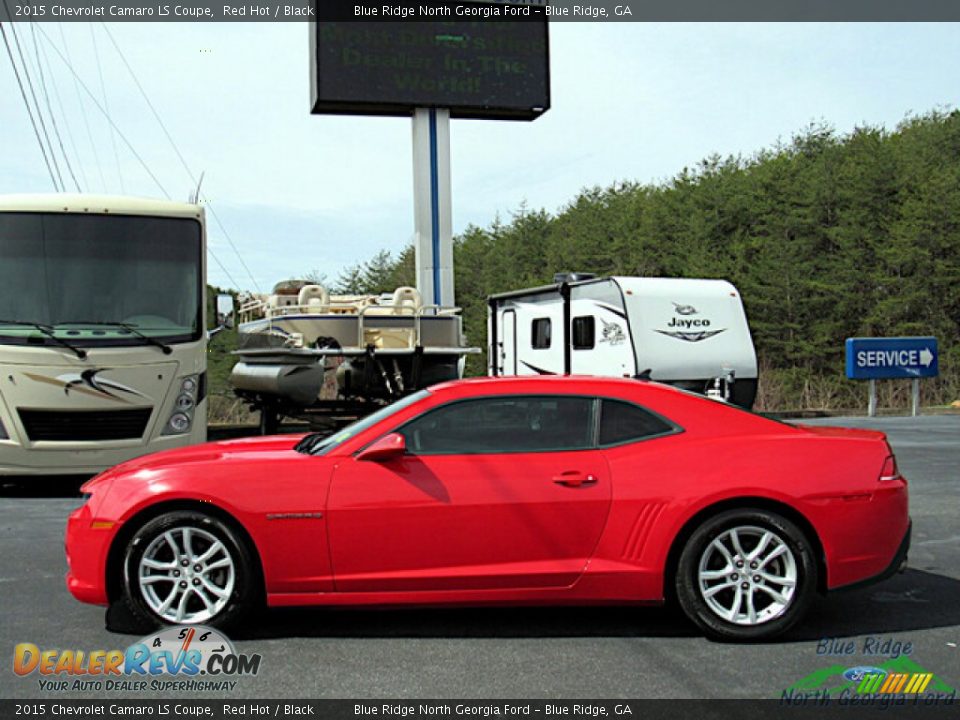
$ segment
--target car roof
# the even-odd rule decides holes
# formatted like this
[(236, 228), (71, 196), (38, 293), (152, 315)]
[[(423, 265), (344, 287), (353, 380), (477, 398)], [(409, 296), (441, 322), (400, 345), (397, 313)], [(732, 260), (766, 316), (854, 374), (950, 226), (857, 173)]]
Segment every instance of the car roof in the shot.
[(469, 391), (510, 393), (532, 391), (536, 392), (569, 393), (587, 391), (591, 393), (608, 392), (614, 394), (619, 394), (627, 390), (635, 390), (639, 385), (673, 393), (682, 392), (667, 385), (645, 380), (600, 376), (576, 375), (538, 375), (536, 376), (520, 376), (476, 377), (444, 382), (429, 388), (431, 393), (440, 393)]

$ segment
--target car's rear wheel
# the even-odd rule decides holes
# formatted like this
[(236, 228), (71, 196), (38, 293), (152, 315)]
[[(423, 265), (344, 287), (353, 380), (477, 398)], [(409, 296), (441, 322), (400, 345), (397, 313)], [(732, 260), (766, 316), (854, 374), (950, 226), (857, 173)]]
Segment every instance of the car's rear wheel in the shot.
[(817, 565), (810, 539), (793, 522), (774, 512), (756, 509), (737, 509), (721, 513), (708, 520), (691, 535), (680, 556), (676, 576), (677, 595), (684, 612), (711, 637), (728, 640), (757, 640), (770, 638), (782, 633), (799, 621), (807, 609), (817, 587)]
[(124, 600), (135, 615), (154, 624), (202, 624), (223, 628), (234, 624), (253, 607), (256, 592), (256, 575), (250, 552), (244, 541), (233, 528), (218, 518), (197, 511), (174, 511), (147, 521), (134, 535), (127, 546), (124, 568)]

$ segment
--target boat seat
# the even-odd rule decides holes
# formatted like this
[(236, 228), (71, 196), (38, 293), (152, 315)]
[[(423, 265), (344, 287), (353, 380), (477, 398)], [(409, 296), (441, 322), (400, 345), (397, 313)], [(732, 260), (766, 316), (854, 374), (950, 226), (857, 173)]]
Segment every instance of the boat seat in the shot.
[(392, 313), (399, 315), (416, 315), (418, 311), (422, 308), (422, 299), (419, 291), (415, 288), (407, 286), (403, 286), (396, 289), (392, 298)]
[(319, 314), (326, 312), (330, 304), (330, 296), (328, 291), (323, 286), (316, 284), (312, 284), (303, 286), (297, 296), (297, 303), (300, 307), (305, 308), (306, 312)]

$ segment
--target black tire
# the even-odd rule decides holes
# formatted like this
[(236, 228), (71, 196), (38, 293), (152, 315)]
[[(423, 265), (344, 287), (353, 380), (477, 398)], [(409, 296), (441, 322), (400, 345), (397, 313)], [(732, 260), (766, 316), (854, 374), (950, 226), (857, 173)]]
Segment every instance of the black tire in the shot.
[[(123, 591), (122, 602), (137, 620), (154, 627), (173, 624), (201, 624), (223, 629), (237, 626), (240, 620), (259, 605), (262, 596), (258, 566), (248, 545), (236, 530), (218, 518), (199, 511), (184, 510), (166, 513), (150, 520), (137, 530), (126, 547), (123, 568)], [(200, 546), (198, 554), (206, 547), (212, 547), (208, 537), (213, 537), (223, 545), (223, 553), (228, 554), (233, 566), (232, 583), (221, 599), (202, 588), (205, 596), (216, 604), (222, 600), (222, 605), (209, 617), (187, 618), (179, 620), (161, 615), (148, 603), (146, 585), (141, 585), (139, 571), (141, 562), (151, 545), (171, 530), (178, 539), (177, 531), (186, 528), (196, 530), (190, 534)], [(180, 589), (180, 595), (189, 594), (186, 604), (187, 609), (203, 613), (202, 597), (193, 591)], [(178, 581), (164, 581), (154, 586), (157, 595), (166, 594), (188, 578), (182, 576)], [(213, 578), (215, 586), (220, 587), (216, 577), (228, 577), (226, 569), (204, 574), (205, 579)], [(219, 551), (213, 561), (226, 556)], [(165, 551), (172, 557), (174, 553), (169, 548)], [(177, 567), (176, 573), (186, 572)]]
[[(744, 508), (725, 511), (709, 519), (694, 532), (686, 543), (680, 556), (675, 579), (675, 589), (679, 603), (686, 615), (711, 638), (727, 641), (754, 641), (770, 639), (785, 632), (804, 616), (816, 591), (818, 567), (811, 541), (802, 530), (785, 517), (770, 511)], [(763, 535), (756, 539), (756, 530), (767, 532), (784, 544), (792, 555), (792, 564), (787, 553), (772, 559), (774, 574), (788, 575), (790, 566), (795, 576), (795, 585), (787, 603), (778, 603), (761, 587), (754, 591), (752, 581), (760, 575), (741, 576), (744, 571), (750, 571), (749, 560), (743, 569), (734, 568), (734, 573), (702, 582), (712, 583), (706, 590), (713, 590), (717, 585), (733, 583), (733, 587), (712, 594), (714, 606), (728, 606), (731, 613), (747, 615), (743, 600), (750, 596), (750, 609), (769, 603), (761, 608), (754, 624), (749, 624), (748, 618), (741, 618), (743, 625), (722, 616), (708, 601), (701, 589), (700, 564), (723, 556), (713, 549), (709, 558), (705, 554), (718, 537), (725, 546), (732, 541), (728, 531), (738, 529), (738, 539), (742, 535), (741, 549), (748, 555), (759, 543)], [(764, 579), (761, 583), (784, 597), (788, 597), (785, 586), (769, 583)], [(705, 564), (707, 572), (720, 573), (715, 565)], [(731, 556), (739, 562), (740, 556), (734, 552)], [(769, 613), (769, 619), (763, 619), (762, 613)], [(745, 582), (750, 590), (743, 589)], [(735, 595), (741, 598), (738, 605)]]

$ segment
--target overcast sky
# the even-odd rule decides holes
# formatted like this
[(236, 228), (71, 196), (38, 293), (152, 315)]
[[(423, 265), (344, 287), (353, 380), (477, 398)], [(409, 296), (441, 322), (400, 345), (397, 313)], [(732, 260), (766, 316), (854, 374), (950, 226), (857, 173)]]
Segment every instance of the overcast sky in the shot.
[[(522, 203), (556, 212), (582, 188), (621, 180), (662, 181), (711, 153), (750, 154), (814, 122), (826, 121), (844, 133), (861, 124), (894, 126), (908, 114), (955, 106), (960, 49), (957, 24), (728, 24), (553, 23), (551, 27), (552, 109), (536, 122), (452, 121), (453, 231), (508, 215)], [(233, 280), (211, 259), (210, 282), (266, 289), (279, 280), (316, 269), (334, 280), (342, 268), (384, 249), (396, 252), (411, 240), (413, 227), (410, 123), (408, 119), (310, 116), (307, 25), (294, 23), (166, 24), (115, 23), (108, 26), (195, 175), (206, 172), (203, 189), (251, 272), (247, 272), (214, 221), (210, 223), (211, 250)], [(94, 47), (96, 43), (110, 115), (172, 198), (185, 200), (193, 189), (187, 175), (100, 24), (37, 25), (62, 52), (65, 44), (78, 75), (104, 105)], [(162, 197), (161, 191), (119, 137), (114, 151), (108, 124), (39, 34), (50, 64), (45, 76), (63, 140), (83, 190)], [(53, 189), (5, 53), (0, 56), (0, 192), (48, 192)], [(17, 32), (36, 76), (31, 26), (20, 23)]]

